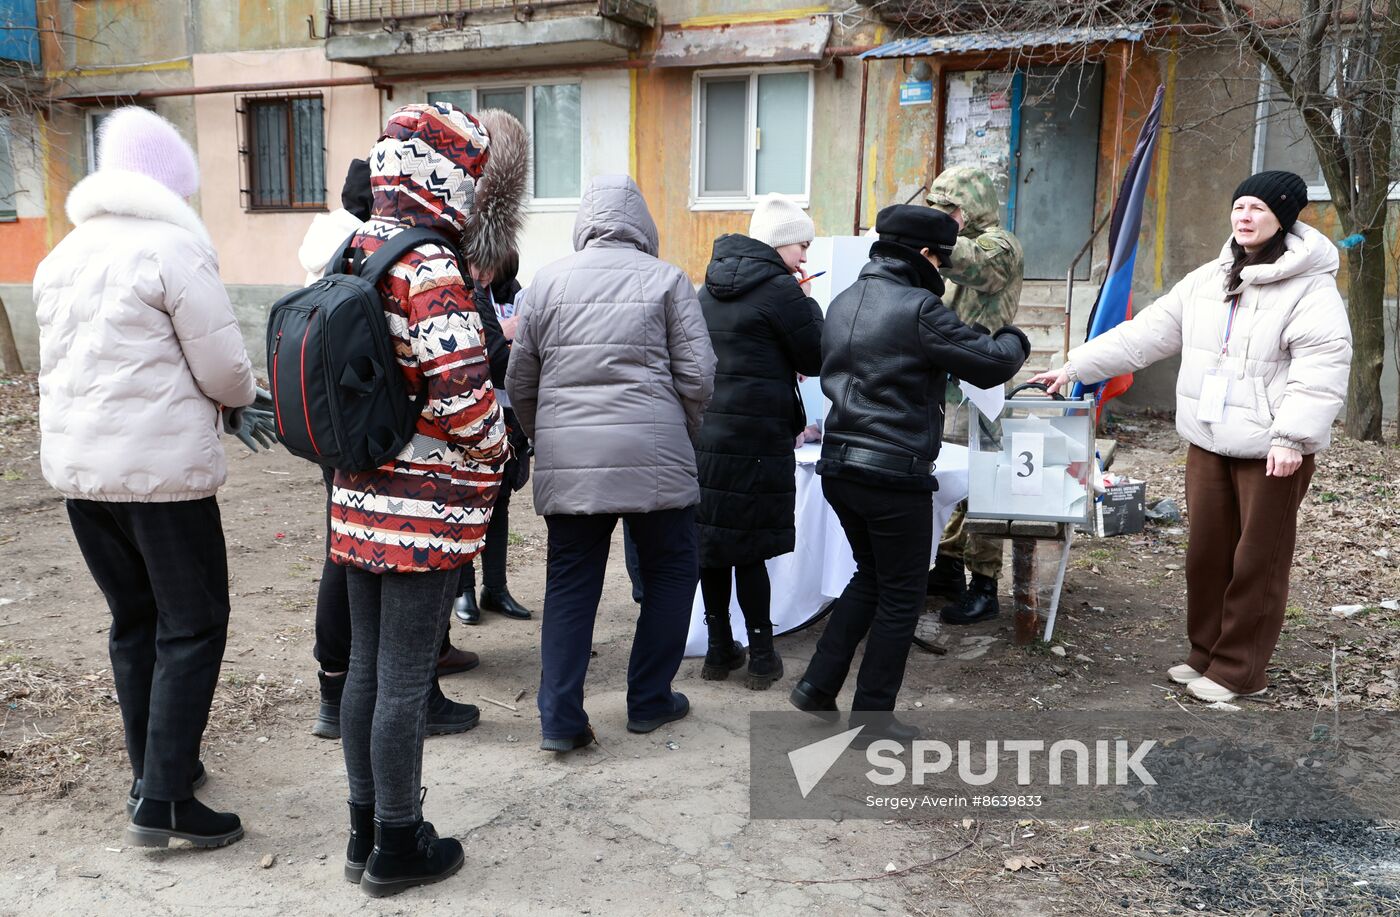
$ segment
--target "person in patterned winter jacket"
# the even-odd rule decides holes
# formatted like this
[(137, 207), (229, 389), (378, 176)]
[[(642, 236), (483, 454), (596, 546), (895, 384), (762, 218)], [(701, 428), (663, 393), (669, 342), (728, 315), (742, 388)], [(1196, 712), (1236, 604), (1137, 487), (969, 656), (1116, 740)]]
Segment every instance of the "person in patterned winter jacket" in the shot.
[[(999, 223), (999, 200), (991, 178), (984, 171), (970, 166), (954, 166), (943, 171), (934, 181), (926, 198), (929, 205), (954, 217), (963, 226), (952, 253), (940, 271), (949, 284), (945, 302), (967, 325), (979, 325), (993, 333), (1015, 321), (1022, 286), (1024, 258), (1020, 241)], [(1001, 541), (967, 533), (964, 528), (966, 501), (958, 505), (942, 536), (935, 565), (928, 576), (928, 593), (954, 599), (940, 615), (946, 624), (968, 624), (998, 615), (997, 584), (1002, 565)], [(968, 408), (955, 410), (949, 405), (945, 437), (951, 441), (966, 442)], [(961, 391), (950, 384), (949, 396), (956, 403), (962, 400)], [(965, 579), (968, 570), (971, 574), (970, 585)]]
[(511, 117), (500, 111), (473, 117), (446, 103), (407, 105), (392, 115), (369, 157), (373, 195), (372, 215), (352, 240), (367, 256), (406, 228), (427, 228), (443, 234), (443, 244), (425, 243), (407, 253), (378, 284), (399, 364), (410, 391), (427, 395), (414, 437), (392, 461), (367, 472), (336, 471), (331, 506), (331, 557), (346, 568), (352, 631), (350, 667), (341, 703), (342, 740), (350, 791), (351, 833), (346, 870), (370, 895), (381, 896), (444, 878), (461, 867), (464, 853), (456, 839), (439, 839), (422, 817), (419, 794), (426, 702), (461, 568), (480, 551), (509, 451), (502, 415), (491, 384), (481, 321), (457, 255), (515, 245), (515, 238), (497, 239), (501, 225), (479, 218), (492, 192), (492, 174), (528, 155), (525, 143), (497, 143), (504, 136), (524, 137), (518, 130), (493, 130), (492, 121)]

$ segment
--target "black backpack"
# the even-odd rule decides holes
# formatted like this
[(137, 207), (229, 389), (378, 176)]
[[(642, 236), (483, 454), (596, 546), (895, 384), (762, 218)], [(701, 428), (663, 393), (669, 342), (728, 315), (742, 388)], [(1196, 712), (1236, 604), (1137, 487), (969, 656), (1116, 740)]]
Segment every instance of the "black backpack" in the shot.
[(371, 470), (393, 459), (411, 439), (426, 399), (426, 388), (412, 398), (395, 356), (394, 344), (376, 284), (406, 252), (429, 241), (452, 248), (440, 235), (425, 229), (404, 229), (366, 258), (352, 246), (353, 235), (338, 250), (330, 268), (336, 272), (353, 256), (352, 273), (330, 273), (314, 283), (279, 299), (270, 311), (267, 333), (267, 362), (279, 439), (289, 452), (322, 465), (349, 472)]

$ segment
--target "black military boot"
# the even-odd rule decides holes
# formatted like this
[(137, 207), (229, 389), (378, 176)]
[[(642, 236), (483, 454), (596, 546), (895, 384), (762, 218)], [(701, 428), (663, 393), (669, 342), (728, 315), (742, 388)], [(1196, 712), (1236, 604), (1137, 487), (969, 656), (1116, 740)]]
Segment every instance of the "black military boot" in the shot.
[(934, 567), (928, 572), (926, 595), (931, 596), (938, 596), (956, 600), (962, 596), (966, 589), (966, 576), (964, 562), (960, 557), (938, 553)]
[(374, 845), (374, 809), (373, 805), (361, 807), (348, 802), (350, 817), (350, 836), (348, 841), (344, 871), (347, 881), (358, 884), (361, 880)]
[(957, 601), (943, 608), (940, 615), (943, 622), (950, 625), (966, 625), (993, 618), (1000, 613), (997, 591), (997, 580), (974, 573), (966, 590)]
[(705, 620), (709, 636), (708, 649), (702, 666), (701, 675), (703, 680), (726, 680), (731, 672), (743, 667), (747, 655), (741, 644), (733, 638), (730, 622), (728, 614), (721, 618), (706, 613)]
[(453, 838), (438, 838), (431, 825), (421, 820), (412, 824), (397, 826), (385, 825), (376, 818), (374, 822), (375, 841), (360, 882), (361, 889), (372, 897), (386, 897), (413, 887), (435, 883), (455, 874), (464, 864), (464, 853), (460, 842)]
[(759, 624), (748, 627), (749, 643), (749, 660), (746, 683), (747, 687), (752, 690), (765, 690), (782, 678), (784, 672), (782, 659), (773, 646), (772, 623)]
[(317, 672), (320, 689), (320, 702), (316, 719), (311, 734), (322, 738), (337, 739), (341, 738), (340, 721), (340, 705), (347, 675), (343, 673), (330, 677), (323, 672)]

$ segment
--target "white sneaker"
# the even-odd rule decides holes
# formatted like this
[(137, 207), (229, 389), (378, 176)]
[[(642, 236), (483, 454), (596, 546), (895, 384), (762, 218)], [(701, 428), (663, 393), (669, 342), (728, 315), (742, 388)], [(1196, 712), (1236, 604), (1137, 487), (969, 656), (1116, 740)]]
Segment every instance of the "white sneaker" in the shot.
[(1267, 687), (1258, 691), (1240, 695), (1206, 677), (1202, 677), (1193, 681), (1187, 686), (1189, 691), (1194, 697), (1207, 702), (1227, 702), (1232, 701), (1239, 697), (1254, 697), (1266, 693)]
[(1202, 673), (1198, 672), (1188, 665), (1184, 664), (1179, 664), (1168, 669), (1167, 673), (1173, 682), (1184, 685), (1188, 685), (1189, 683), (1202, 677)]

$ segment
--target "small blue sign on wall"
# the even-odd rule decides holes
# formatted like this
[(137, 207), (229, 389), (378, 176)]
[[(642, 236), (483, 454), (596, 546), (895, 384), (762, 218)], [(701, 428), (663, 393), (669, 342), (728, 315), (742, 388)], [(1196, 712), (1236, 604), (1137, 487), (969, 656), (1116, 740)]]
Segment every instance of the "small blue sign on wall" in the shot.
[(931, 104), (933, 99), (933, 85), (931, 81), (907, 81), (900, 84), (900, 92), (899, 105), (904, 106)]

